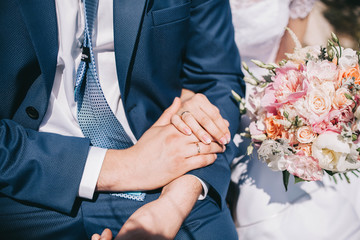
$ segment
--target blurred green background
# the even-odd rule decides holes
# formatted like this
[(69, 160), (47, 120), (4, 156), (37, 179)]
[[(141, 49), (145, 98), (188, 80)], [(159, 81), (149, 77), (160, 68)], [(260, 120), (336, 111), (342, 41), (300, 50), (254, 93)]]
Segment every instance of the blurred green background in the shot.
[(326, 7), (323, 11), (324, 18), (333, 26), (335, 33), (344, 37), (349, 38), (352, 42), (353, 47), (359, 48), (360, 38), (360, 0), (321, 0)]

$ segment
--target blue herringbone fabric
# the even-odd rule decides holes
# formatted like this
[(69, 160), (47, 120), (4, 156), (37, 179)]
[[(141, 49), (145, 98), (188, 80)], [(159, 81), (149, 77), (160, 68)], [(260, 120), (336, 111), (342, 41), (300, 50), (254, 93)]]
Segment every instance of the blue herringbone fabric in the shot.
[[(93, 146), (110, 149), (122, 149), (130, 147), (134, 144), (126, 133), (121, 124), (115, 116), (108, 104), (101, 88), (97, 73), (91, 38), (97, 11), (98, 0), (84, 0), (85, 24), (84, 38), (82, 59), (78, 68), (75, 86), (75, 100), (78, 104), (78, 121), (84, 136), (90, 139)], [(145, 193), (117, 193), (113, 195), (130, 199), (142, 201), (145, 197)], [(84, 51), (85, 48), (89, 51)]]

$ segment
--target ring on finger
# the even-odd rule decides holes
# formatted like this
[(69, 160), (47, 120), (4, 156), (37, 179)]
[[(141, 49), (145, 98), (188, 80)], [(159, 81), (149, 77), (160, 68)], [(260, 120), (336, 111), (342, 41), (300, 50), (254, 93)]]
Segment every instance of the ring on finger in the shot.
[(181, 119), (185, 113), (191, 113), (188, 111), (183, 111), (180, 115)]
[(195, 143), (195, 144), (197, 148), (197, 154), (200, 154), (201, 152), (200, 146), (198, 142)]

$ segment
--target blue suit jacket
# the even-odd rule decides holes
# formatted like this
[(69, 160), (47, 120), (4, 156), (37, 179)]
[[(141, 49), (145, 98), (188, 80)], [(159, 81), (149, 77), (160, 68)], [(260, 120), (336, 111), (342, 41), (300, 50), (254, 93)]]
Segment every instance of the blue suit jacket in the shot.
[[(221, 111), (222, 116), (230, 121), (232, 134), (236, 131), (239, 119), (239, 112), (231, 97), (231, 89), (243, 94), (243, 85), (238, 52), (233, 39), (233, 30), (228, 0), (114, 0), (114, 24), (115, 50), (118, 78), (126, 114), (132, 130), (138, 139), (143, 134), (180, 93), (182, 88), (204, 93)], [(46, 111), (53, 83), (57, 60), (58, 40), (55, 0), (0, 0), (0, 86), (1, 92), (0, 115), (0, 198), (13, 199), (67, 213), (73, 208), (89, 147), (89, 139), (64, 136), (50, 133), (39, 133), (37, 130)], [(233, 159), (236, 148), (231, 142), (225, 153), (220, 155), (214, 164), (191, 172), (211, 185), (209, 194), (223, 207), (230, 176), (229, 162)]]

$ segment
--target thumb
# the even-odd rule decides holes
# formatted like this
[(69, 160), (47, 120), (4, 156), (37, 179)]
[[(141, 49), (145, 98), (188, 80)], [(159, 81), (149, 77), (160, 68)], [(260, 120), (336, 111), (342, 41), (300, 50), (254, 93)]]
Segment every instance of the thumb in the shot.
[(175, 114), (177, 113), (181, 106), (181, 102), (180, 98), (176, 97), (173, 102), (163, 113), (159, 118), (154, 124), (153, 126), (163, 126), (171, 123), (171, 117)]

